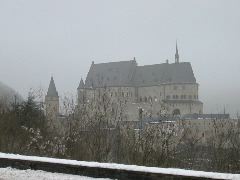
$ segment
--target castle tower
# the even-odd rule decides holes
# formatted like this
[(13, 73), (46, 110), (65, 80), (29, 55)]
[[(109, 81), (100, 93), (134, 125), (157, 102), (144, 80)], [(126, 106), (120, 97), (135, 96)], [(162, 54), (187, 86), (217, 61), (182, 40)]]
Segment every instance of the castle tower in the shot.
[(46, 113), (47, 118), (52, 120), (56, 120), (59, 113), (59, 98), (58, 93), (56, 89), (56, 87), (52, 76), (51, 78), (47, 94), (45, 97)]
[(175, 63), (179, 63), (179, 56), (177, 43), (176, 41), (176, 48), (175, 59)]
[(85, 86), (82, 77), (81, 80), (77, 89), (78, 91), (78, 104), (82, 104), (85, 103), (85, 89), (84, 91)]

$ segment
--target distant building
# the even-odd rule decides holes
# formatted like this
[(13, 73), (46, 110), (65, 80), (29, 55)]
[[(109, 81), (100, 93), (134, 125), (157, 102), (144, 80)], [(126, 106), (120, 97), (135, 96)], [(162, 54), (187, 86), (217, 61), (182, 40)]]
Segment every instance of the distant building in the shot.
[(140, 107), (144, 110), (143, 115), (145, 116), (161, 114), (163, 103), (166, 107), (167, 114), (177, 115), (192, 114), (203, 114), (203, 104), (199, 99), (199, 92), (198, 94), (199, 85), (196, 81), (190, 62), (179, 62), (179, 57), (177, 45), (176, 46), (175, 63), (169, 63), (167, 59), (166, 63), (142, 66), (138, 66), (135, 58), (129, 61), (111, 62), (107, 63), (95, 64), (93, 61), (90, 68), (85, 82), (81, 79), (78, 89), (78, 106), (93, 100), (96, 96), (97, 89), (107, 88), (109, 95), (114, 101), (118, 101), (120, 98), (126, 102), (128, 113), (127, 119), (137, 120)]
[(59, 115), (59, 98), (58, 93), (56, 89), (56, 87), (52, 76), (50, 82), (48, 89), (47, 94), (45, 97), (46, 113), (46, 115), (48, 119), (53, 121), (57, 119)]

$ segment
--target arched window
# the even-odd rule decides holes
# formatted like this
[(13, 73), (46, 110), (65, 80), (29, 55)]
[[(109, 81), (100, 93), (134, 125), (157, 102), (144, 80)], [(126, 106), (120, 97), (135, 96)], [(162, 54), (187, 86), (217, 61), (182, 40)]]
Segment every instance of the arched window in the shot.
[(144, 97), (144, 101), (147, 102), (147, 97)]
[(142, 97), (141, 98), (140, 96), (139, 101), (142, 102)]
[(151, 102), (152, 102), (152, 98), (153, 97), (149, 96), (148, 101)]

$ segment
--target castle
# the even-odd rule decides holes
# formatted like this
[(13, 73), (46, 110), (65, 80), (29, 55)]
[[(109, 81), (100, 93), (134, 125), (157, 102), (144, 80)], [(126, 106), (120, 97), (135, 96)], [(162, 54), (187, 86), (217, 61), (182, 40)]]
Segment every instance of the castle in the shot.
[[(82, 78), (77, 89), (78, 93), (78, 107), (95, 99), (98, 89), (108, 88), (108, 93), (112, 100), (116, 102), (121, 98), (126, 104), (127, 110), (126, 120), (137, 120), (139, 115), (139, 108), (141, 108), (145, 117), (152, 116), (159, 116), (164, 110), (166, 114), (175, 115), (198, 114), (203, 114), (203, 104), (199, 99), (198, 93), (199, 87), (195, 77), (190, 62), (180, 62), (179, 57), (178, 48), (176, 44), (175, 63), (169, 63), (167, 59), (166, 63), (152, 65), (138, 66), (135, 58), (129, 61), (111, 62), (98, 64), (92, 63), (86, 78), (85, 83)], [(52, 78), (51, 80), (46, 98), (47, 108), (51, 111), (58, 109), (59, 104), (58, 95)], [(163, 110), (163, 103), (165, 108)]]
[(169, 63), (168, 60), (164, 64), (159, 64), (142, 66), (138, 66), (135, 58), (129, 61), (112, 62), (106, 63), (96, 64), (92, 62), (91, 66), (86, 78), (85, 82), (81, 79), (78, 89), (78, 104), (82, 104), (92, 100), (96, 95), (96, 90), (106, 87), (108, 88), (109, 94), (112, 99), (117, 101), (120, 97), (126, 101), (129, 113), (128, 112), (129, 118), (136, 119), (139, 107), (142, 107), (145, 111), (145, 115), (151, 113), (156, 115), (160, 113), (162, 102), (167, 106), (167, 114), (177, 115), (194, 114), (203, 114), (203, 104), (198, 97), (198, 89), (199, 85), (196, 81), (190, 62), (179, 62), (178, 48), (176, 44), (175, 63)]

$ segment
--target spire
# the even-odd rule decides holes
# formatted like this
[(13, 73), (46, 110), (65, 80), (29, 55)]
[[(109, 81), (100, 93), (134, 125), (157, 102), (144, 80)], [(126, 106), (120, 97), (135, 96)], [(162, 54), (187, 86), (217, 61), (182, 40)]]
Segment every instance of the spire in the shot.
[(85, 87), (83, 79), (81, 77), (81, 80), (79, 84), (78, 89), (83, 89)]
[(52, 75), (51, 78), (48, 90), (47, 95), (47, 96), (54, 97), (58, 97), (58, 92), (57, 92), (55, 84)]
[(176, 48), (175, 59), (175, 63), (179, 63), (179, 56), (178, 51), (177, 40), (176, 42)]

